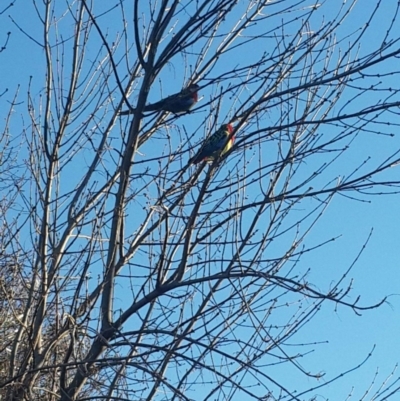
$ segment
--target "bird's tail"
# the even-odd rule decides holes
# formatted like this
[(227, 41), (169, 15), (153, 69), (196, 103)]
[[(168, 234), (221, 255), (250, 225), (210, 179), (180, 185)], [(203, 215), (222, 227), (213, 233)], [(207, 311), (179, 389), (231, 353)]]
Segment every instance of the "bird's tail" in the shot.
[[(162, 109), (164, 105), (164, 101), (160, 101), (152, 104), (146, 105), (143, 109), (144, 112), (157, 111)], [(136, 110), (135, 108), (131, 108), (131, 109), (123, 111), (120, 112), (119, 115), (127, 115), (134, 114)]]
[(157, 111), (162, 110), (162, 109), (164, 105), (164, 100), (161, 100), (161, 101), (151, 104), (146, 105), (143, 109), (143, 111)]

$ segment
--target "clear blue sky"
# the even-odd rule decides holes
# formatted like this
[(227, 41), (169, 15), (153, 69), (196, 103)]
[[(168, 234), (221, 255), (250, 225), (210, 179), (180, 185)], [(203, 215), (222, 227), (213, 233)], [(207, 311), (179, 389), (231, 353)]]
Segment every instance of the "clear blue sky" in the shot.
[[(305, 369), (313, 373), (326, 372), (326, 376), (318, 382), (288, 371), (287, 365), (271, 367), (268, 373), (288, 386), (297, 379), (299, 390), (313, 387), (359, 364), (376, 344), (374, 354), (363, 367), (318, 392), (333, 400), (342, 400), (354, 390), (354, 400), (359, 400), (371, 382), (378, 367), (379, 371), (372, 393), (390, 373), (399, 361), (400, 307), (399, 195), (389, 196), (361, 196), (356, 200), (337, 195), (307, 238), (306, 245), (311, 247), (335, 237), (335, 241), (302, 256), (299, 271), (310, 269), (309, 281), (318, 285), (317, 289), (326, 290), (344, 273), (356, 258), (372, 231), (368, 244), (349, 275), (348, 280), (352, 279), (353, 294), (349, 301), (360, 295), (360, 305), (370, 305), (378, 302), (389, 294), (388, 302), (377, 310), (365, 311), (360, 317), (341, 306), (326, 303), (319, 314), (307, 325), (296, 339), (297, 342), (322, 344), (308, 346), (308, 350), (316, 350), (299, 361)], [(0, 94), (7, 88), (8, 92), (0, 98), (1, 110), (7, 110), (18, 85), (21, 85), (19, 101), (23, 103), (15, 107), (12, 126), (16, 141), (21, 133), (21, 114), (26, 119), (26, 95), (29, 76), (34, 77), (31, 93), (37, 105), (44, 81), (43, 70), (44, 52), (16, 27), (6, 14), (10, 14), (29, 34), (41, 41), (41, 30), (32, 7), (19, 0), (12, 9), (0, 16), (1, 35), (10, 30), (12, 34), (6, 50), (0, 54), (0, 69), (3, 79), (0, 83)], [(355, 140), (340, 162), (327, 169), (320, 182), (324, 182), (349, 174), (357, 163), (371, 157), (364, 170), (366, 171), (400, 147), (400, 141), (396, 126), (373, 124), (373, 130), (385, 133), (394, 133), (394, 137), (380, 136), (375, 133), (362, 132)], [(360, 58), (377, 46), (386, 32), (388, 20), (393, 17), (397, 1), (385, 0), (361, 42), (359, 52)], [(374, 2), (359, 1), (350, 17), (337, 30), (338, 40), (345, 38), (340, 46), (344, 48), (358, 35), (346, 37), (354, 28), (362, 25), (370, 15)], [(177, 58), (160, 76), (164, 96), (176, 92), (183, 83), (182, 60)], [(175, 121), (181, 131), (185, 130), (190, 134), (196, 132), (192, 145), (208, 133), (203, 127), (205, 118), (210, 111), (206, 109)], [(142, 147), (143, 158), (156, 156), (160, 150), (168, 151), (167, 142), (161, 134)], [(99, 21), (101, 28), (109, 30), (110, 43), (116, 32), (121, 32), (120, 20), (116, 12)], [(251, 54), (233, 53), (230, 59), (216, 66), (214, 76), (232, 66), (248, 60)], [(317, 30), (321, 21), (333, 15), (332, 1), (326, 1), (310, 24), (311, 28)], [(370, 92), (350, 106), (349, 112), (370, 104), (378, 104), (380, 92)], [(232, 116), (232, 101), (224, 98), (219, 124)], [(71, 177), (78, 178), (87, 162), (83, 157), (68, 170)], [(372, 73), (398, 70), (398, 59), (368, 71)], [(397, 74), (381, 77), (385, 87), (399, 88)], [(303, 167), (305, 174), (325, 160), (323, 155)], [(217, 87), (208, 87), (201, 92), (203, 102), (208, 101)], [(149, 100), (159, 99), (159, 85), (158, 80), (153, 86)], [(397, 167), (384, 174), (384, 178), (398, 179), (399, 175)], [(293, 18), (291, 11), (276, 17), (275, 22)], [(299, 215), (312, 206), (312, 200), (302, 202)], [(350, 87), (338, 104), (345, 104), (353, 92)], [(321, 126), (321, 134), (329, 135), (335, 127)], [(390, 36), (400, 36), (400, 28), (398, 21)], [(272, 36), (265, 40), (267, 50), (275, 45)], [(232, 167), (239, 155), (233, 156), (224, 168)], [(253, 186), (249, 191), (249, 196), (258, 197)], [(60, 25), (68, 32), (70, 20)], [(121, 63), (121, 79), (125, 76), (125, 66)], [(265, 148), (267, 152), (274, 152), (275, 147), (271, 145)], [(176, 136), (171, 142), (176, 147), (180, 141)], [(393, 114), (393, 123), (398, 124), (398, 114)], [(273, 114), (270, 121), (265, 122), (267, 127), (275, 119)], [(116, 91), (115, 105), (120, 100)], [(97, 274), (93, 271), (93, 278), (97, 281)], [(134, 104), (135, 93), (130, 97)], [(364, 80), (356, 83), (363, 86)], [(121, 304), (125, 300), (121, 294)]]

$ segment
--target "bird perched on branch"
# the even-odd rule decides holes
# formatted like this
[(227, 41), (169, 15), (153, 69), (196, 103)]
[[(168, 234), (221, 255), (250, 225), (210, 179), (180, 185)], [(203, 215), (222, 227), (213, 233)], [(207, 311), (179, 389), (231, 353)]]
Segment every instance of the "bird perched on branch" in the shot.
[[(143, 111), (166, 111), (171, 112), (178, 115), (189, 111), (194, 105), (198, 100), (198, 94), (199, 86), (196, 84), (191, 84), (190, 86), (184, 89), (180, 92), (172, 95), (155, 103), (146, 105), (143, 109)], [(132, 109), (120, 112), (120, 115), (124, 115), (133, 114), (136, 109)]]
[(231, 124), (224, 124), (212, 135), (208, 138), (207, 138), (197, 154), (189, 160), (189, 164), (196, 164), (203, 161), (212, 162), (217, 158), (222, 156), (232, 148), (235, 138), (232, 134), (234, 129)]

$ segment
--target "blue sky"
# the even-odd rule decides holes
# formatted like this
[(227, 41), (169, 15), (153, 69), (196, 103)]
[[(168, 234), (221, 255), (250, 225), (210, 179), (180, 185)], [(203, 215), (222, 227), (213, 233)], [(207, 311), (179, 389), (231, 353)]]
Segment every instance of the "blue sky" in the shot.
[[(305, 242), (305, 247), (312, 247), (335, 238), (332, 242), (303, 255), (298, 265), (299, 273), (310, 269), (308, 278), (319, 290), (327, 290), (339, 279), (363, 250), (346, 280), (352, 280), (353, 296), (345, 299), (350, 302), (360, 295), (360, 305), (372, 305), (388, 295), (387, 303), (377, 310), (365, 311), (360, 317), (342, 306), (325, 303), (320, 311), (292, 342), (310, 344), (303, 348), (313, 352), (301, 359), (301, 365), (314, 373), (326, 372), (326, 376), (318, 381), (296, 374), (287, 365), (270, 367), (266, 371), (287, 386), (295, 382), (299, 390), (318, 386), (338, 374), (359, 364), (376, 344), (374, 352), (367, 363), (358, 370), (317, 392), (330, 399), (344, 399), (354, 389), (354, 399), (360, 399), (370, 384), (378, 367), (379, 371), (374, 388), (384, 381), (399, 361), (398, 340), (400, 333), (399, 263), (398, 196), (369, 196), (352, 193), (353, 200), (339, 194), (333, 198), (322, 217), (312, 229)], [(18, 141), (26, 120), (26, 96), (29, 77), (33, 77), (31, 92), (34, 104), (39, 104), (44, 82), (43, 65), (45, 52), (37, 46), (3, 13), (0, 20), (3, 27), (1, 34), (10, 30), (12, 34), (6, 50), (0, 56), (2, 76), (7, 78), (0, 85), (0, 94), (7, 88), (8, 92), (0, 98), (2, 110), (7, 110), (15, 92), (20, 83), (19, 105), (15, 106), (12, 125), (14, 138)], [(312, 185), (322, 185), (349, 176), (360, 163), (367, 161), (357, 174), (368, 171), (400, 148), (398, 129), (398, 113), (394, 112), (390, 118), (387, 113), (372, 122), (349, 142), (350, 147), (341, 157), (340, 161), (326, 168), (323, 175), (314, 181)], [(160, 153), (167, 156), (183, 142), (188, 141), (193, 146), (209, 133), (213, 120), (208, 118), (215, 109), (215, 105), (201, 109), (191, 116), (184, 116), (156, 134), (140, 150), (138, 172), (144, 172), (147, 165), (155, 173), (159, 165), (147, 159), (159, 157)], [(271, 25), (268, 35), (251, 50), (242, 48), (228, 53), (206, 77), (210, 79), (267, 51), (275, 53), (274, 27), (304, 13), (298, 6), (295, 10), (289, 7), (285, 13), (268, 20)], [(244, 160), (249, 161), (248, 171), (255, 168), (258, 156), (271, 165), (279, 158), (278, 146), (283, 138), (277, 135), (272, 141), (260, 142), (260, 150), (250, 148), (234, 153), (216, 174), (216, 180), (223, 179), (228, 172), (234, 178)], [(357, 51), (360, 58), (379, 46), (391, 18), (395, 15), (396, 1), (385, 0), (359, 44), (350, 52), (354, 58)], [(159, 100), (161, 87), (164, 96), (176, 92), (190, 76), (190, 68), (182, 68), (184, 58), (179, 54), (164, 69), (153, 85), (148, 100)], [(370, 2), (357, 2), (349, 18), (337, 29), (338, 46), (334, 50), (335, 55), (340, 55), (339, 48), (346, 49), (355, 39), (375, 6)], [(348, 113), (379, 103), (389, 92), (368, 91), (347, 106), (347, 101), (360, 90), (348, 86), (332, 112), (337, 113), (344, 104)], [(8, 12), (23, 29), (39, 41), (42, 34), (32, 7), (19, 0)], [(92, 159), (91, 147), (86, 147), (66, 170), (62, 188), (66, 193), (78, 182)], [(389, 60), (368, 70), (369, 75), (388, 73), (380, 78), (383, 88), (398, 88), (397, 59)], [(221, 105), (217, 125), (230, 120), (241, 101), (251, 96), (254, 86), (246, 87), (239, 101), (235, 103), (232, 91), (225, 96)], [(292, 183), (299, 182), (333, 157), (330, 153), (309, 157), (301, 166)], [(99, 20), (100, 27), (108, 31), (109, 44), (121, 33), (122, 27), (118, 9)], [(317, 30), (322, 22), (336, 13), (331, 1), (322, 4), (310, 22), (311, 30)], [(201, 91), (202, 98), (198, 106), (207, 103), (226, 84), (238, 84), (240, 78), (208, 86)], [(346, 128), (340, 123), (329, 125), (321, 125), (317, 132), (321, 141), (336, 135)], [(315, 206), (315, 201), (308, 197), (292, 212), (287, 224), (294, 222)], [(257, 123), (265, 128), (273, 128), (280, 117), (277, 107), (271, 107)], [(116, 148), (121, 147), (121, 132), (125, 131), (130, 121), (126, 118), (117, 121), (112, 134)], [(103, 96), (106, 112), (110, 114), (122, 98), (114, 86), (110, 100)], [(100, 141), (105, 119), (99, 126), (91, 125), (85, 133), (96, 145)], [(188, 145), (184, 145), (184, 154), (175, 157), (176, 162), (170, 168), (170, 177), (174, 176), (189, 156)], [(133, 233), (139, 226), (144, 212), (133, 209), (127, 211)], [(271, 248), (274, 257), (280, 255), (293, 237), (288, 233)], [(93, 35), (87, 58), (87, 69), (94, 62), (99, 44), (97, 35)], [(71, 36), (71, 20), (67, 18), (61, 23), (60, 40)], [(380, 80), (375, 77), (362, 79), (358, 76), (352, 85), (364, 88)], [(258, 186), (248, 184), (247, 195), (256, 201), (260, 196)], [(238, 142), (245, 134), (257, 130), (257, 124), (251, 123), (238, 133)], [(105, 160), (105, 168), (97, 177), (99, 182), (114, 165), (111, 158)], [(228, 32), (238, 15), (235, 11), (222, 27), (222, 32)], [(381, 179), (398, 179), (397, 167), (384, 173)], [(126, 64), (122, 61), (118, 63), (119, 78), (127, 77)], [(79, 125), (86, 118), (82, 115), (71, 128), (73, 135), (79, 135)], [(298, 25), (294, 23), (285, 27), (288, 41)], [(127, 304), (130, 298), (122, 293), (117, 294), (121, 305)], [(399, 38), (399, 27), (395, 24), (389, 38)], [(101, 266), (94, 266), (91, 272), (96, 282)], [(325, 61), (321, 55), (315, 65), (316, 72)], [(135, 63), (135, 54), (132, 48), (127, 62)], [(123, 60), (124, 50), (122, 45), (116, 54)], [(247, 34), (256, 34), (260, 28), (255, 25)], [(195, 57), (187, 56), (189, 65), (194, 66)], [(157, 192), (152, 187), (149, 191), (150, 200)], [(129, 98), (135, 104), (137, 90)], [(68, 65), (63, 80), (68, 81)], [(245, 2), (239, 2), (238, 9), (243, 9)], [(337, 146), (348, 144), (345, 138)], [(205, 79), (199, 82), (205, 86), (209, 81)], [(288, 0), (283, 5), (296, 3)], [(354, 119), (355, 126), (361, 122)]]

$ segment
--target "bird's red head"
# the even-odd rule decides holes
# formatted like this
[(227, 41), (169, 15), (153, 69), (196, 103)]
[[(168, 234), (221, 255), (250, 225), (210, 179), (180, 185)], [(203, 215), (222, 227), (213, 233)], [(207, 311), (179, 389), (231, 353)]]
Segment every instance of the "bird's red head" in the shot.
[[(229, 123), (225, 125), (227, 130), (228, 130), (229, 134), (230, 136), (234, 130), (234, 126), (233, 128), (232, 124)], [(235, 138), (235, 136), (232, 136), (230, 140), (231, 140), (232, 144), (234, 142)]]
[(233, 124), (228, 123), (227, 125), (226, 123), (226, 127), (229, 132), (229, 134), (233, 134), (232, 133), (234, 129), (235, 128), (231, 125)]
[(195, 84), (191, 84), (187, 89), (188, 92), (191, 93), (192, 97), (196, 103), (198, 100), (198, 94), (197, 92), (199, 89), (200, 88), (199, 85)]

